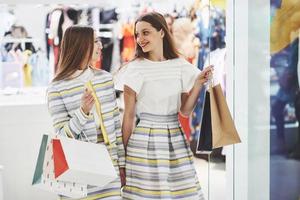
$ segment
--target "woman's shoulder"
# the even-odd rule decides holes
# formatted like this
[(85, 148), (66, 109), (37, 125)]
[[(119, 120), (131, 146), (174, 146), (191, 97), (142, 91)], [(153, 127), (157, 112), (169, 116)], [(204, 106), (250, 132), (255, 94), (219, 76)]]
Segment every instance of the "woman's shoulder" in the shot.
[(94, 69), (93, 67), (92, 71), (93, 70), (96, 77), (104, 80), (112, 80), (113, 78), (112, 74), (111, 73), (101, 69)]
[(128, 68), (137, 69), (141, 66), (143, 66), (144, 62), (144, 59), (140, 58), (137, 58), (133, 60), (126, 63), (125, 63), (124, 67)]
[(61, 80), (57, 81), (53, 81), (49, 83), (47, 90), (49, 92), (54, 92), (59, 90), (59, 88), (60, 88), (64, 85), (66, 84), (66, 80)]
[(136, 59), (134, 60), (133, 60), (123, 64), (120, 68), (117, 73), (118, 74), (128, 73), (137, 72), (144, 66), (143, 63), (142, 59)]
[(172, 59), (172, 62), (181, 66), (185, 66), (183, 67), (188, 66), (194, 66), (185, 59), (181, 57), (177, 57), (179, 58)]

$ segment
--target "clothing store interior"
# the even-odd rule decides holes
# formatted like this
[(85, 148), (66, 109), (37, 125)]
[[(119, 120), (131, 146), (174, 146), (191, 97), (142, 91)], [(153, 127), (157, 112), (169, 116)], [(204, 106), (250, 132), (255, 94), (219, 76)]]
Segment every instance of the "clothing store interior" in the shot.
[[(74, 25), (91, 26), (102, 44), (102, 55), (93, 66), (99, 70), (103, 70), (111, 74), (115, 81), (121, 68), (131, 62), (135, 57), (135, 21), (139, 16), (149, 12), (159, 12), (164, 16), (175, 45), (181, 57), (198, 69), (203, 70), (210, 65), (214, 66), (212, 81), (219, 83), (242, 143), (223, 146), (203, 151), (198, 147), (202, 137), (206, 136), (203, 130), (207, 86), (200, 92), (192, 113), (188, 116), (177, 114), (187, 143), (193, 155), (193, 161), (205, 200), (235, 200), (300, 200), (300, 94), (299, 85), (300, 69), (299, 53), (300, 2), (291, 0), (244, 0), (187, 0), (183, 1), (167, 0), (143, 0), (113, 1), (105, 0), (71, 1), (67, 0), (56, 2), (52, 0), (47, 4), (40, 0), (30, 1), (26, 4), (22, 1), (15, 0), (1, 3), (0, 8), (0, 162), (0, 200), (53, 200), (59, 198), (55, 192), (40, 189), (33, 184), (33, 180), (42, 138), (44, 134), (53, 134), (53, 126), (47, 103), (47, 89), (58, 69), (61, 42), (66, 29)], [(124, 109), (124, 96), (122, 91), (115, 90), (117, 101), (122, 120)], [(136, 125), (140, 116), (136, 116)]]

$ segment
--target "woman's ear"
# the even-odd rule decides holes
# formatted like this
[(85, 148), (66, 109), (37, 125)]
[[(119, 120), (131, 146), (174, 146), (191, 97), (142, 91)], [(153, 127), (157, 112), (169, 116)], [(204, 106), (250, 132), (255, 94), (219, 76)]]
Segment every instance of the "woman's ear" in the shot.
[(165, 33), (163, 30), (163, 29), (160, 30), (161, 38), (163, 38), (164, 37)]

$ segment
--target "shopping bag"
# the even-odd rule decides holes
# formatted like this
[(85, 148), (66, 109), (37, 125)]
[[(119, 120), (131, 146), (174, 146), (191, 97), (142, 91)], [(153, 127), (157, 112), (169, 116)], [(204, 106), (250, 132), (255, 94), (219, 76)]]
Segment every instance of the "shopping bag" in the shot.
[(203, 111), (202, 118), (200, 126), (200, 136), (198, 140), (197, 147), (197, 153), (209, 152), (213, 149), (233, 144), (240, 143), (241, 141), (235, 126), (228, 107), (220, 85), (219, 83), (215, 86), (210, 85), (209, 90), (210, 91), (206, 91)]
[(87, 185), (85, 184), (55, 180), (54, 173), (53, 151), (52, 149), (51, 136), (43, 135), (42, 140), (40, 147), (36, 166), (33, 178), (32, 185), (37, 188), (52, 192), (56, 194), (66, 196), (72, 198), (82, 198), (87, 196)]
[(119, 177), (118, 176), (106, 147), (104, 144), (97, 144), (73, 139), (65, 137), (59, 137), (54, 139), (53, 140), (53, 146), (54, 168), (54, 173), (57, 180), (67, 181), (85, 184), (102, 187), (115, 180)]

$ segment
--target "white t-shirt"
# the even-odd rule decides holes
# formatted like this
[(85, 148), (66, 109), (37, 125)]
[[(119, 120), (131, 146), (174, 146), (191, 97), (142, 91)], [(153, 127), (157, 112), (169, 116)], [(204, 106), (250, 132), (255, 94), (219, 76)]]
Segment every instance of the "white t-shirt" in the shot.
[(198, 68), (192, 65), (182, 58), (172, 59), (158, 62), (145, 59), (136, 60), (123, 67), (115, 77), (115, 86), (117, 90), (124, 91), (124, 85), (126, 85), (136, 92), (137, 98), (136, 111), (139, 116), (142, 113), (147, 113), (159, 115), (169, 115), (178, 113), (181, 105), (181, 93), (188, 93), (192, 88), (197, 77), (200, 72)]

